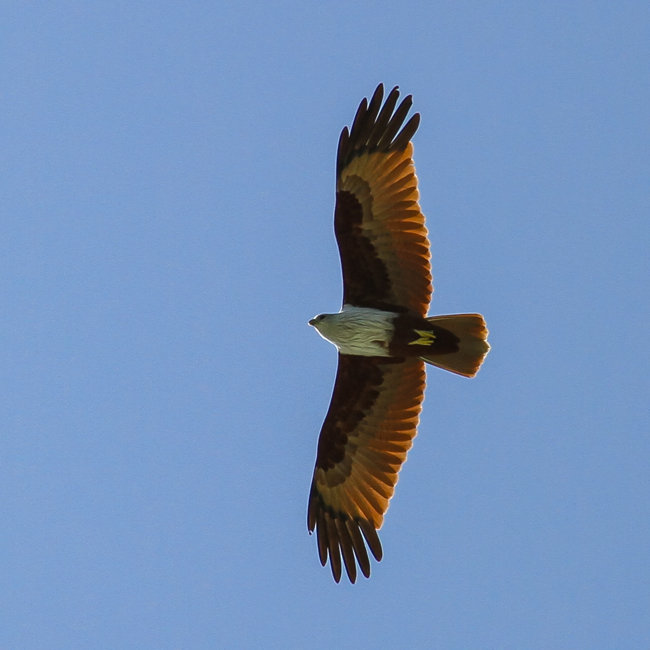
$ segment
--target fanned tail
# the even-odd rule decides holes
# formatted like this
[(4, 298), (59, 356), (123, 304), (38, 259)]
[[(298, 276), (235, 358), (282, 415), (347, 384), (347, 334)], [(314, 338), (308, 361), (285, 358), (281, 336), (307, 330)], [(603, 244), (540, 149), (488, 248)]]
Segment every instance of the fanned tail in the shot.
[(426, 362), (457, 374), (469, 377), (475, 376), (490, 348), (487, 340), (488, 332), (484, 318), (479, 314), (459, 314), (429, 317), (426, 319), (430, 324), (448, 331), (459, 340), (453, 352), (426, 354), (420, 356)]

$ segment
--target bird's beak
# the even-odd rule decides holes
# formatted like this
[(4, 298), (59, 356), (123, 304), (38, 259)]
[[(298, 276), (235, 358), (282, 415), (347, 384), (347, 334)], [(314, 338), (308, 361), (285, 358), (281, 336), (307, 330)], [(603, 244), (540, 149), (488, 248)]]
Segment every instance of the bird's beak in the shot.
[(308, 323), (311, 326), (315, 326), (316, 320), (313, 318), (309, 320)]

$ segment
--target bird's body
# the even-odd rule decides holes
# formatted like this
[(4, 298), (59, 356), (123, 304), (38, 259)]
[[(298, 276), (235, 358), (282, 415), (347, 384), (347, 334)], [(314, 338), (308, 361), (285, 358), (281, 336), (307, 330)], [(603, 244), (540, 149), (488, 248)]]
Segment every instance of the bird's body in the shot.
[(420, 206), (410, 140), (420, 121), (417, 113), (404, 125), (412, 101), (409, 95), (396, 109), (399, 92), (395, 87), (382, 105), (383, 88), (380, 84), (369, 103), (363, 99), (350, 130), (344, 128), (338, 146), (335, 230), (342, 263), (344, 293), (341, 312), (316, 316), (309, 323), (338, 348), (339, 362), (332, 400), (321, 431), (308, 508), (308, 529), (317, 531), (319, 555), (323, 566), (329, 559), (335, 581), (341, 579), (342, 559), (351, 583), (356, 580), (357, 564), (366, 578), (371, 573), (367, 547), (378, 561), (383, 556), (378, 534), (397, 480), (397, 475), (416, 434), (425, 383), (424, 362), (470, 377), (475, 375), (489, 349), (485, 322), (479, 313), (427, 317), (432, 289), (427, 232)]
[(372, 308), (344, 305), (340, 312), (332, 314), (321, 314), (313, 319), (308, 323), (317, 329), (321, 336), (335, 345), (341, 354), (377, 357), (390, 357), (389, 346), (394, 334), (394, 321), (399, 314)]

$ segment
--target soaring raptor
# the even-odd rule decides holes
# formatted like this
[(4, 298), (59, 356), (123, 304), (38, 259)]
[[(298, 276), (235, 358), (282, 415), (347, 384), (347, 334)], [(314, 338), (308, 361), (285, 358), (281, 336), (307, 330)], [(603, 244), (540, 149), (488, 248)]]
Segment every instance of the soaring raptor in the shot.
[(400, 91), (394, 87), (383, 103), (384, 89), (380, 83), (369, 102), (363, 98), (350, 129), (344, 128), (339, 139), (336, 170), (335, 232), (341, 258), (343, 281), (343, 307), (338, 313), (318, 315), (308, 323), (338, 348), (338, 368), (331, 402), (320, 435), (308, 506), (308, 530), (316, 533), (321, 564), (330, 563), (335, 582), (340, 581), (343, 560), (350, 582), (355, 583), (358, 565), (364, 576), (370, 577), (370, 562), (366, 546), (378, 562), (383, 556), (378, 533), (398, 479), (398, 473), (415, 436), (425, 389), (425, 362), (470, 378), (475, 375), (488, 351), (487, 328), (481, 314), (427, 316), (432, 290), (429, 244), (424, 216), (420, 210), (411, 139), (419, 126), (419, 113), (405, 121), (413, 100), (409, 95), (397, 106)]

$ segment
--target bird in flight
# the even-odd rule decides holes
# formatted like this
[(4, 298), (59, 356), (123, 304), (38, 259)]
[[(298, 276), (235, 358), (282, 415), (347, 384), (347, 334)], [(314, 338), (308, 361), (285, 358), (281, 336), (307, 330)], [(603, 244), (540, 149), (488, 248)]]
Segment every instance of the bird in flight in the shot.
[(338, 368), (331, 402), (320, 433), (308, 508), (308, 531), (316, 533), (320, 561), (323, 566), (329, 561), (335, 582), (340, 582), (343, 562), (350, 582), (355, 583), (358, 567), (366, 578), (370, 576), (369, 551), (378, 562), (383, 556), (378, 533), (398, 479), (398, 473), (415, 436), (425, 389), (425, 362), (467, 377), (474, 377), (489, 350), (486, 323), (480, 314), (427, 316), (432, 290), (429, 244), (424, 216), (420, 210), (411, 139), (419, 126), (419, 113), (406, 120), (413, 99), (409, 95), (397, 106), (400, 91), (395, 86), (383, 102), (384, 90), (380, 83), (369, 102), (363, 98), (350, 129), (344, 128), (339, 139), (336, 168), (335, 233), (340, 253), (343, 281), (343, 307), (338, 313), (317, 315), (308, 323), (338, 348)]

